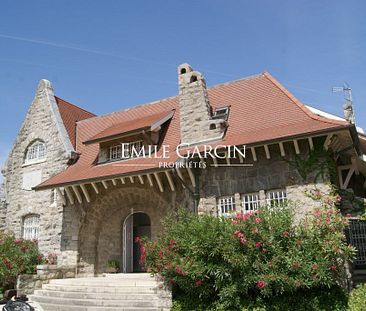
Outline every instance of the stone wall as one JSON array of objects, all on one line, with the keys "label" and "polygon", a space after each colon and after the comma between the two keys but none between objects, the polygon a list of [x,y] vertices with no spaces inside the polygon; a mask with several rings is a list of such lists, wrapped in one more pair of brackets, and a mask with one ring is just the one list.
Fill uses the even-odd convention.
[{"label": "stone wall", "polygon": [[[215,167],[208,164],[206,169],[201,170],[200,181],[201,185],[199,212],[217,215],[217,198],[223,196],[235,196],[236,209],[240,209],[242,194],[259,193],[262,206],[266,204],[266,192],[270,190],[286,190],[288,199],[298,206],[297,211],[297,219],[303,217],[306,213],[319,204],[319,202],[314,201],[305,194],[306,190],[317,188],[326,193],[330,190],[330,186],[329,181],[315,180],[315,173],[308,176],[306,180],[302,179],[295,168],[288,162],[295,157],[292,142],[284,143],[286,156],[282,157],[276,145],[269,146],[270,159],[268,159],[263,148],[256,148],[257,161],[254,161],[251,153],[247,151],[246,156],[245,163],[254,165],[246,167]],[[300,139],[299,144],[301,153],[305,154],[310,151],[306,140],[302,141]],[[239,165],[239,161],[232,160],[231,162]]]},{"label": "stone wall", "polygon": [[[41,80],[34,99],[28,111],[9,156],[3,171],[5,178],[5,189],[7,196],[7,206],[6,229],[13,232],[19,239],[22,235],[22,224],[24,216],[31,214],[36,214],[40,216],[39,243],[39,248],[42,253],[54,252],[60,253],[63,207],[60,199],[54,199],[54,193],[50,190],[38,192],[33,190],[24,188],[24,178],[28,178],[34,174],[38,174],[41,178],[41,182],[47,179],[66,168],[68,159],[68,154],[61,136],[55,114],[56,104],[51,85],[47,80]],[[35,163],[24,163],[27,147],[36,140],[41,140],[46,143],[47,153],[46,158]]]},{"label": "stone wall", "polygon": [[23,294],[28,295],[33,293],[35,289],[41,289],[43,284],[49,283],[49,280],[53,279],[74,278],[76,274],[75,266],[71,267],[58,267],[55,265],[37,265],[37,274],[29,274],[19,275],[17,278],[17,285],[16,283],[17,295],[19,296]]}]

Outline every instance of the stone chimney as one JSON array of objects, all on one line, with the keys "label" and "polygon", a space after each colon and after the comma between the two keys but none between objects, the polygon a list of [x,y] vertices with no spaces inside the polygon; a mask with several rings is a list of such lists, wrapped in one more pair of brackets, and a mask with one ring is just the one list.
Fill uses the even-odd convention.
[{"label": "stone chimney", "polygon": [[220,140],[223,136],[227,127],[226,120],[214,118],[212,118],[212,111],[207,94],[205,79],[201,73],[193,70],[189,64],[183,64],[178,67],[179,102],[180,112],[180,121],[181,143],[193,145],[202,143],[209,141]]}]

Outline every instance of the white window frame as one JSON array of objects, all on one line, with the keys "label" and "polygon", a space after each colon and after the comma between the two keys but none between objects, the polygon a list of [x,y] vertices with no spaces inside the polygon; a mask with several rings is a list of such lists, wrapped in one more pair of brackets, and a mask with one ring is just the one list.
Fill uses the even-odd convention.
[{"label": "white window frame", "polygon": [[241,194],[241,204],[243,213],[246,213],[258,210],[260,207],[260,196],[258,192],[256,193]]},{"label": "white window frame", "polygon": [[[132,154],[132,148],[133,146],[138,153],[139,153],[143,147],[144,145],[144,141],[142,140],[137,140],[139,141],[135,141],[128,143],[123,143],[116,145],[111,146],[109,149],[109,157],[110,161],[112,161],[124,159],[135,158],[137,154]],[[123,149],[125,150],[122,150],[122,146],[123,144]],[[122,154],[122,151],[124,151],[124,154]]]},{"label": "white window frame", "polygon": [[218,214],[219,216],[223,216],[227,215],[231,212],[237,211],[236,210],[235,201],[235,197],[233,196],[226,196],[222,197],[219,197],[217,200],[217,204]]},{"label": "white window frame", "polygon": [[287,194],[286,189],[274,189],[276,190],[271,190],[267,191],[266,196],[266,203],[270,206],[272,207],[277,206],[281,206],[287,203]]},{"label": "white window frame", "polygon": [[115,145],[110,147],[109,150],[109,159],[112,161],[117,160],[122,158],[122,144],[118,144],[120,145]]},{"label": "white window frame", "polygon": [[47,154],[47,150],[46,145],[45,143],[39,140],[38,140],[29,145],[26,151],[25,162],[26,164],[31,163],[37,162],[45,159]]},{"label": "white window frame", "polygon": [[40,216],[37,214],[28,214],[23,217],[22,234],[23,239],[28,240],[37,240],[39,236],[39,228]]}]

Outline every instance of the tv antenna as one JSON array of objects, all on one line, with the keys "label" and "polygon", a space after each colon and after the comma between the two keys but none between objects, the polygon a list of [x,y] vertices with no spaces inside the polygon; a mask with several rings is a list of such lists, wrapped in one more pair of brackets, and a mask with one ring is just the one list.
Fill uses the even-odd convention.
[{"label": "tv antenna", "polygon": [[339,92],[343,92],[344,96],[345,102],[343,106],[344,114],[346,120],[353,124],[355,124],[355,118],[353,109],[352,90],[348,83],[346,82],[340,87],[333,87],[332,90],[333,93]]}]

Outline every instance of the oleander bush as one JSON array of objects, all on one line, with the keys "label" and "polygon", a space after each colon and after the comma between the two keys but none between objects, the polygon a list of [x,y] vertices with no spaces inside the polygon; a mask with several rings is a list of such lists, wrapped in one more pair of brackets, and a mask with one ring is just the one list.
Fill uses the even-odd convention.
[{"label": "oleander bush", "polygon": [[7,289],[14,288],[18,274],[30,274],[35,273],[36,265],[43,263],[44,261],[43,255],[38,252],[37,241],[30,241],[21,239],[17,239],[12,235],[10,235],[0,232],[0,293]]},{"label": "oleander bush", "polygon": [[354,254],[354,249],[345,243],[344,231],[347,221],[332,204],[326,204],[322,207],[315,209],[312,213],[294,226],[294,210],[290,205],[273,208],[265,208],[252,213],[238,213],[233,218],[213,217],[206,215],[199,216],[182,211],[164,220],[164,232],[158,240],[153,242],[142,241],[144,258],[148,271],[162,276],[166,282],[172,285],[177,296],[198,311],[201,305],[204,310],[240,310],[249,302],[262,304],[273,300],[280,301],[282,297],[295,295],[300,292],[337,288],[344,275],[345,262],[351,259]]}]

